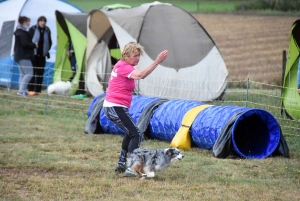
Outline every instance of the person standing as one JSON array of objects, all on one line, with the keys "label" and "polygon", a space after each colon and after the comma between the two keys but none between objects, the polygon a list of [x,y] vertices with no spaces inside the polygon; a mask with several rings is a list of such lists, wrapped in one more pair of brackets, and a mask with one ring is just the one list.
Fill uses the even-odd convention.
[{"label": "person standing", "polygon": [[[69,79],[70,82],[72,82],[74,78],[75,77],[78,70],[78,66],[75,53],[74,46],[71,39],[69,39],[69,48],[67,52],[67,54],[69,58],[71,66],[72,74],[72,75]],[[85,84],[83,76],[83,73],[80,73],[79,80],[79,84],[78,88],[75,93],[75,98],[77,94],[80,97],[82,95],[86,94],[85,88]]]},{"label": "person standing", "polygon": [[73,44],[71,40],[69,40],[69,48],[67,52],[68,58],[69,56],[70,64],[71,64],[72,76],[68,79],[71,81],[72,81],[76,74],[78,68],[77,64],[76,57]]},{"label": "person standing", "polygon": [[125,172],[125,176],[134,176],[134,173],[130,172],[130,170],[126,168],[126,163],[127,153],[131,153],[137,148],[139,148],[141,140],[141,134],[138,128],[129,113],[128,110],[131,104],[132,97],[132,93],[135,87],[135,80],[143,79],[149,75],[157,66],[167,58],[168,54],[167,50],[162,51],[157,57],[155,61],[147,67],[141,71],[133,68],[138,64],[140,57],[143,53],[143,47],[135,42],[131,42],[124,46],[122,53],[122,59],[117,62],[112,70],[108,85],[108,87],[103,105],[105,115],[126,133],[123,140],[120,154],[118,163],[115,169],[115,171],[120,173]]},{"label": "person standing", "polygon": [[43,78],[46,61],[46,56],[49,60],[50,56],[49,51],[51,49],[52,43],[51,37],[51,33],[50,29],[46,25],[47,20],[45,16],[40,16],[37,21],[37,24],[33,26],[29,29],[29,33],[31,37],[33,42],[38,44],[38,46],[34,51],[34,57],[33,62],[32,62],[34,67],[33,72],[33,76],[29,83],[28,88],[29,94],[32,95],[36,95],[36,94],[41,92],[42,88]]},{"label": "person standing", "polygon": [[18,63],[20,75],[19,78],[19,89],[17,94],[21,96],[28,96],[28,92],[27,88],[28,84],[31,79],[33,75],[32,58],[33,60],[34,54],[34,49],[38,47],[38,44],[32,42],[30,35],[27,30],[28,29],[30,24],[30,20],[28,17],[24,16],[20,16],[18,21],[19,23],[15,32],[14,33],[15,37],[14,54],[14,58]]}]

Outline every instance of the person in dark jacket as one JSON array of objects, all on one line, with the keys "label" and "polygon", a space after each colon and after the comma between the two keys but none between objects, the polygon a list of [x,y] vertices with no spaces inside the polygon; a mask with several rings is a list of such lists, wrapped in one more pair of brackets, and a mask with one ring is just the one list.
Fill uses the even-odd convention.
[{"label": "person in dark jacket", "polygon": [[[68,48],[67,54],[69,58],[71,66],[72,74],[72,75],[69,79],[69,80],[71,83],[76,75],[78,68],[78,64],[77,64],[75,52],[73,44],[70,38],[69,40],[69,50]],[[85,89],[85,84],[83,76],[83,75],[81,72],[79,79],[79,84],[78,89],[75,93],[75,95],[81,95],[86,94]]]},{"label": "person in dark jacket", "polygon": [[37,47],[34,51],[34,58],[32,62],[34,67],[33,70],[33,76],[31,80],[28,85],[29,94],[34,95],[41,92],[42,88],[43,78],[46,61],[46,56],[49,60],[50,56],[49,51],[51,49],[52,43],[51,37],[51,33],[50,29],[46,25],[47,20],[45,16],[40,16],[37,21],[37,24],[33,26],[29,29],[29,33],[31,37],[33,42],[38,44],[38,49]]},{"label": "person in dark jacket", "polygon": [[28,17],[24,16],[20,16],[18,21],[19,23],[15,32],[14,31],[15,38],[14,55],[14,59],[18,62],[20,74],[19,79],[19,88],[18,95],[23,96],[28,96],[28,93],[27,86],[33,75],[32,58],[33,60],[34,54],[34,49],[38,47],[38,44],[33,43],[31,39],[30,35],[27,30],[30,24],[30,20]]},{"label": "person in dark jacket", "polygon": [[67,52],[67,54],[69,58],[71,66],[72,72],[72,77],[69,78],[70,81],[72,81],[76,74],[76,72],[78,68],[78,67],[75,54],[74,48],[73,44],[71,40],[69,40],[69,48]]}]

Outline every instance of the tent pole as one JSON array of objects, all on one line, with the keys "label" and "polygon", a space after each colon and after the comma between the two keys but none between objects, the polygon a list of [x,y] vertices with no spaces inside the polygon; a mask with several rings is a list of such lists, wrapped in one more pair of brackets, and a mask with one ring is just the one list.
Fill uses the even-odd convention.
[{"label": "tent pole", "polygon": [[286,57],[286,50],[283,50],[283,54],[282,57],[283,55],[282,62],[282,81],[281,85],[283,86],[285,70],[287,58]]},{"label": "tent pole", "polygon": [[137,95],[139,95],[139,82],[140,80],[136,81],[138,82],[138,84],[137,82],[138,88]]},{"label": "tent pole", "polygon": [[246,88],[246,100],[245,107],[248,107],[248,97],[249,85],[249,81],[250,81],[248,77]]},{"label": "tent pole", "polygon": [[46,102],[44,111],[44,115],[47,114],[48,106],[48,97],[49,99],[48,94],[48,88],[46,91]]}]

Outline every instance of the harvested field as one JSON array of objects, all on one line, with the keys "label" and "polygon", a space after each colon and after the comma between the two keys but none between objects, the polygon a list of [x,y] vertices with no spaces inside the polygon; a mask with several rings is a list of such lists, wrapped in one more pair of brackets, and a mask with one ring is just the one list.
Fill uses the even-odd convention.
[{"label": "harvested field", "polygon": [[194,14],[194,16],[203,26],[214,40],[222,55],[226,64],[229,74],[229,81],[245,80],[249,78],[251,80],[265,83],[281,85],[282,67],[282,54],[283,50],[288,50],[290,32],[292,24],[298,18],[294,17],[272,16],[231,15],[225,14]]}]

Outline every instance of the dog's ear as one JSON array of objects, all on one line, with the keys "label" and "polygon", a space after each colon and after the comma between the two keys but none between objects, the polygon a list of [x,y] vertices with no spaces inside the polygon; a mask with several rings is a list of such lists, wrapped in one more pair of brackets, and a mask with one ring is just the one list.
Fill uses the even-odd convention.
[{"label": "dog's ear", "polygon": [[174,151],[174,148],[169,148],[166,152],[166,154],[172,156]]}]

